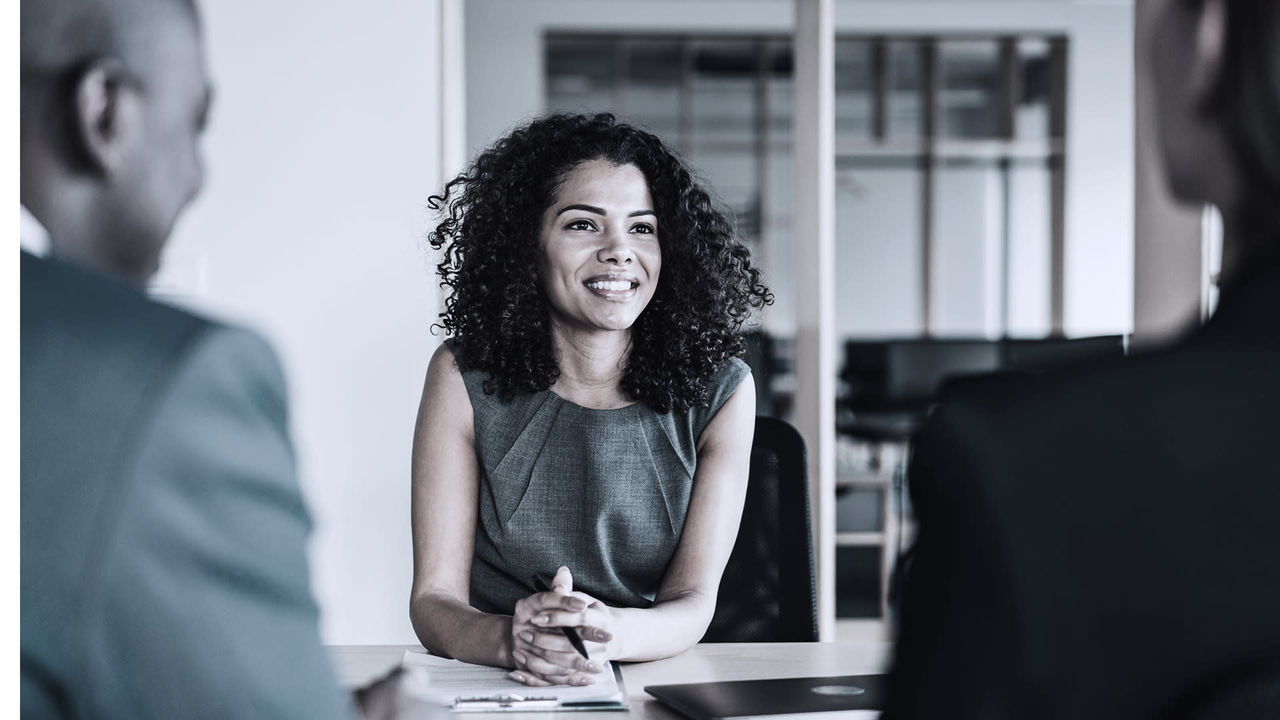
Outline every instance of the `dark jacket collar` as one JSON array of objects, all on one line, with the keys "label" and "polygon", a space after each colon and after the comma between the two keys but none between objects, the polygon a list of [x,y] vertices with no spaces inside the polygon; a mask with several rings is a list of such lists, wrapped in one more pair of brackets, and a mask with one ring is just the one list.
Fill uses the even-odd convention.
[{"label": "dark jacket collar", "polygon": [[1208,322],[1193,335],[1193,340],[1222,341],[1280,346],[1280,257],[1270,257],[1253,263],[1239,274],[1230,285],[1221,287],[1217,309]]}]

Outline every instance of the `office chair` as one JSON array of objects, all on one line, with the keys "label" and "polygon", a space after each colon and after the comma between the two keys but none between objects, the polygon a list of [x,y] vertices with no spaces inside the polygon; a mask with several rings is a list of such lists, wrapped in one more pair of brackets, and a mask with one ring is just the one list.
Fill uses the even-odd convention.
[{"label": "office chair", "polygon": [[[876,482],[862,485],[876,487],[880,492],[881,531],[878,538],[856,544],[880,547],[880,616],[889,620],[894,593],[892,579],[904,551],[909,531],[906,485],[906,466],[911,439],[923,423],[942,386],[955,379],[997,371],[1000,360],[1000,342],[977,338],[909,338],[883,341],[849,341],[844,344],[845,362],[841,375],[847,390],[840,400],[842,412],[837,431],[871,447]],[[885,464],[882,458],[886,452],[893,459]]]},{"label": "office chair", "polygon": [[751,453],[748,486],[738,537],[720,583],[715,614],[702,642],[787,642],[818,640],[805,449],[801,436],[791,425],[777,418],[757,416]]}]

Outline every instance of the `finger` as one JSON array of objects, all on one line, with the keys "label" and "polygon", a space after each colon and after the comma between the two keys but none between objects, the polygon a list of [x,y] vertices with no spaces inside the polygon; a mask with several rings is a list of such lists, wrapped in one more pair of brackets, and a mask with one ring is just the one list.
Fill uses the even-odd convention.
[{"label": "finger", "polygon": [[536,676],[524,671],[517,670],[508,674],[508,677],[529,686],[547,686],[552,684]]},{"label": "finger", "polygon": [[544,593],[538,593],[521,599],[516,602],[513,613],[513,618],[517,623],[522,622],[527,622],[529,618],[541,612],[543,603],[539,598]]},{"label": "finger", "polygon": [[529,651],[545,657],[549,652],[567,656],[574,651],[571,645],[560,631],[545,632],[535,629],[522,631],[518,635],[518,640],[516,648],[522,651]]},{"label": "finger", "polygon": [[576,673],[568,675],[548,676],[539,676],[529,671],[516,671],[508,675],[529,686],[562,686],[566,685],[581,686],[590,685],[593,681],[590,677]]},{"label": "finger", "polygon": [[523,669],[529,674],[534,675],[543,680],[555,684],[578,685],[590,684],[591,680],[587,675],[573,668],[557,664],[531,654],[527,655],[520,653],[524,656]]},{"label": "finger", "polygon": [[521,645],[518,650],[513,650],[513,657],[516,661],[516,668],[530,669],[541,676],[556,674],[566,674],[576,669],[576,657],[581,657],[574,654],[546,650],[530,645]]},{"label": "finger", "polygon": [[570,571],[566,566],[561,566],[557,571],[552,581],[551,586],[553,591],[563,594],[570,594],[573,590],[573,579]]},{"label": "finger", "polygon": [[548,626],[553,624],[552,616],[557,615],[558,620],[564,620],[564,614],[580,617],[588,607],[580,598],[567,596],[560,594],[545,592],[528,597],[516,604],[516,609],[512,616],[512,620],[515,625],[526,626],[533,625]]},{"label": "finger", "polygon": [[[534,655],[554,664],[577,671],[594,674],[604,671],[602,663],[580,654],[565,639],[562,633],[557,633],[558,639],[548,633],[531,634],[531,639],[526,639],[520,646],[520,651],[527,655]],[[599,650],[603,650],[604,645],[594,645]]]},{"label": "finger", "polygon": [[557,664],[539,656],[526,647],[521,650],[513,651],[513,657],[517,671],[523,670],[530,674],[546,679],[550,676],[566,675],[572,672],[573,668]]},{"label": "finger", "polygon": [[553,608],[544,608],[528,619],[528,623],[540,628],[550,628],[590,626],[602,626],[607,624],[607,619],[599,615],[592,615],[588,609],[580,609],[574,610],[569,607],[562,606]]},{"label": "finger", "polygon": [[563,674],[547,675],[545,676],[533,674],[531,670],[526,673],[548,684],[555,685],[584,686],[594,683],[592,676],[583,673],[573,672]]},{"label": "finger", "polygon": [[536,649],[540,654],[550,652],[568,654],[576,652],[562,631],[555,629],[544,631],[540,629],[521,630],[518,636],[520,640],[520,647],[527,647]]},{"label": "finger", "polygon": [[589,607],[590,603],[579,597],[572,595],[567,595],[551,592],[545,592],[530,597],[525,600],[523,606],[517,605],[517,613],[523,612],[530,616],[535,616],[539,614],[554,611],[565,611],[573,613],[580,613]]},{"label": "finger", "polygon": [[[513,640],[513,658],[517,652],[527,652],[536,647],[535,642],[535,632],[531,630],[520,630],[514,633]],[[516,660],[517,668],[520,664],[520,660]]]}]

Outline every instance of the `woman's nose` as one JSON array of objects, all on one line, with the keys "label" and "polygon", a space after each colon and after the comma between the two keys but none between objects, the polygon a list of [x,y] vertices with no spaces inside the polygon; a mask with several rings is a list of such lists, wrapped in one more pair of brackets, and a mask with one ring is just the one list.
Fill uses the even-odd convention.
[{"label": "woman's nose", "polygon": [[634,258],[634,253],[626,233],[611,229],[604,232],[604,242],[596,256],[601,262],[623,264],[631,262]]}]

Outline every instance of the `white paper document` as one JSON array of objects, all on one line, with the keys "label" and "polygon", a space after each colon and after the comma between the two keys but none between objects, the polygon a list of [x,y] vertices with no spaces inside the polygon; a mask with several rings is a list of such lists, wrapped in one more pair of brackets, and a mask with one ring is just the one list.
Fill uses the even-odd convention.
[{"label": "white paper document", "polygon": [[619,682],[617,668],[608,662],[605,671],[596,675],[598,681],[588,686],[567,686],[530,687],[509,678],[508,670],[437,657],[422,651],[406,650],[402,663],[407,672],[406,679],[409,693],[433,704],[450,707],[456,712],[476,711],[583,710],[627,709],[626,697]]}]

